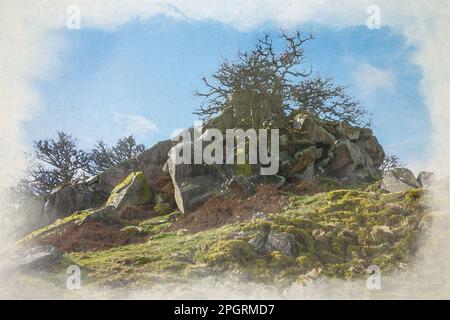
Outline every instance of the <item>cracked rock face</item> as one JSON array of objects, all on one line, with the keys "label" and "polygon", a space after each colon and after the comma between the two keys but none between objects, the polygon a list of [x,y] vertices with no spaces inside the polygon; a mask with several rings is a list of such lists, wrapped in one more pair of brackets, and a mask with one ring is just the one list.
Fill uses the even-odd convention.
[{"label": "cracked rock face", "polygon": [[409,169],[403,168],[396,168],[387,172],[383,178],[381,185],[381,188],[386,191],[394,193],[397,192],[404,192],[413,189],[421,187],[419,183],[416,179],[414,175]]}]

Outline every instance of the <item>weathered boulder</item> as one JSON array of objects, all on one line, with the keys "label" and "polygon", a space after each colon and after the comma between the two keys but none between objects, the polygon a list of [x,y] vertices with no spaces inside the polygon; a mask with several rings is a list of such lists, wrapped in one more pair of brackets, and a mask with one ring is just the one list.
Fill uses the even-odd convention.
[{"label": "weathered boulder", "polygon": [[338,140],[333,150],[333,157],[328,164],[326,169],[328,174],[341,179],[346,183],[354,183],[364,179],[367,179],[375,177],[377,173],[376,169],[373,164],[372,160],[368,154],[348,139],[344,139],[342,140]]},{"label": "weathered boulder", "polygon": [[288,256],[296,256],[295,240],[294,236],[291,234],[280,233],[271,231],[268,236],[265,244],[265,248],[268,252],[275,251],[280,251],[284,254]]},{"label": "weathered boulder", "polygon": [[36,270],[42,270],[52,266],[58,263],[62,256],[58,249],[53,246],[39,246],[28,249],[24,249],[20,250],[13,255],[13,265],[18,268]]},{"label": "weathered boulder", "polygon": [[379,143],[376,137],[372,135],[368,137],[364,136],[364,138],[353,142],[356,144],[356,145],[367,153],[371,159],[374,167],[378,168],[383,162],[385,157],[385,154],[383,149]]},{"label": "weathered boulder", "polygon": [[160,179],[165,173],[163,171],[163,167],[166,162],[168,158],[168,154],[173,144],[172,140],[165,140],[159,142],[149,149],[143,152],[137,156],[137,161],[139,165],[140,169],[144,174],[147,180],[147,182],[151,187],[155,187]]},{"label": "weathered boulder", "polygon": [[335,137],[326,130],[315,121],[312,116],[307,114],[299,113],[294,117],[293,122],[293,127],[298,130],[307,134],[311,140],[317,144],[333,145],[335,141]]},{"label": "weathered boulder", "polygon": [[141,171],[138,161],[135,159],[131,159],[121,163],[115,166],[105,170],[105,171],[98,175],[96,189],[97,192],[101,192],[107,195],[109,195],[114,188],[122,181],[128,176],[132,173],[135,172]]},{"label": "weathered boulder", "polygon": [[291,234],[277,232],[273,230],[269,232],[261,232],[257,234],[249,240],[249,244],[254,248],[256,252],[261,253],[265,253],[275,251],[279,251],[288,256],[294,256],[297,254],[295,244],[295,237]]},{"label": "weathered boulder", "polygon": [[436,177],[434,173],[432,172],[431,172],[424,171],[420,172],[417,178],[418,183],[424,188],[428,188],[431,187],[432,184],[436,182]]},{"label": "weathered boulder", "polygon": [[206,166],[200,165],[177,164],[170,157],[165,166],[166,169],[170,174],[174,187],[174,195],[176,203],[180,211],[184,213],[188,213],[191,212],[213,195],[216,195],[221,189],[223,181],[213,174],[212,172],[208,171]]},{"label": "weathered boulder", "polygon": [[142,172],[134,172],[128,176],[112,190],[111,194],[107,201],[106,206],[112,206],[119,210],[123,208],[127,205],[138,205],[145,204],[152,201],[153,197],[152,190],[148,185],[144,175]]},{"label": "weathered boulder", "polygon": [[108,224],[116,221],[117,213],[117,211],[115,207],[111,205],[107,205],[107,206],[95,209],[91,209],[90,211],[82,221],[82,223],[89,222],[100,222]]},{"label": "weathered boulder", "polygon": [[[255,185],[249,178],[238,173],[239,165],[216,165],[176,163],[176,158],[183,146],[182,142],[171,148],[168,159],[164,167],[164,171],[170,174],[174,188],[174,197],[179,210],[184,213],[190,213],[212,196],[227,194],[232,193],[242,197],[247,197],[255,192]],[[193,146],[193,142],[188,142],[189,146]]]},{"label": "weathered boulder", "polygon": [[397,192],[404,192],[412,189],[421,187],[414,176],[414,174],[409,170],[405,168],[394,168],[387,172],[382,179],[381,188],[383,190],[394,193]]},{"label": "weathered boulder", "polygon": [[227,186],[233,193],[241,197],[242,198],[246,198],[250,196],[255,193],[256,189],[256,187],[254,183],[248,178],[243,176],[235,175],[237,176],[234,176],[228,181]]},{"label": "weathered boulder", "polygon": [[361,129],[357,127],[354,127],[345,122],[340,122],[337,126],[336,130],[337,132],[337,138],[343,139],[347,139],[351,141],[354,141],[360,139],[360,137]]},{"label": "weathered boulder", "polygon": [[312,146],[313,147],[308,147],[307,149],[301,150],[294,155],[296,159],[296,163],[295,164],[290,170],[288,175],[291,176],[301,173],[311,164],[316,160],[317,155],[317,151],[316,147]]},{"label": "weathered boulder", "polygon": [[102,193],[97,192],[96,187],[89,182],[84,182],[60,187],[56,189],[49,195],[44,207],[44,215],[49,223],[59,218],[65,217],[76,211],[84,210],[90,208],[101,206],[106,198]]}]

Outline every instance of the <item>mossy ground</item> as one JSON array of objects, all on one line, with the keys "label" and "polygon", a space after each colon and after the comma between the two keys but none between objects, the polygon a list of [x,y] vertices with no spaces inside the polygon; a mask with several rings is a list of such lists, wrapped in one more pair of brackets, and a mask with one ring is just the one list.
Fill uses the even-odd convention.
[{"label": "mossy ground", "polygon": [[[367,266],[378,265],[384,273],[407,266],[413,259],[420,231],[428,224],[429,216],[423,204],[423,190],[412,190],[405,193],[387,194],[379,192],[346,189],[320,193],[310,196],[290,195],[290,204],[287,209],[270,214],[268,219],[255,219],[242,223],[229,224],[223,227],[189,234],[180,230],[173,232],[165,232],[179,214],[175,213],[142,221],[136,226],[149,237],[145,242],[132,244],[99,251],[66,253],[60,267],[62,271],[67,264],[77,264],[83,271],[85,284],[139,287],[170,280],[186,281],[196,275],[210,274],[215,275],[238,274],[252,281],[287,284],[303,281],[312,275],[351,279],[365,276]],[[259,234],[270,230],[294,235],[297,256],[287,256],[279,251],[257,253],[248,241]]]}]

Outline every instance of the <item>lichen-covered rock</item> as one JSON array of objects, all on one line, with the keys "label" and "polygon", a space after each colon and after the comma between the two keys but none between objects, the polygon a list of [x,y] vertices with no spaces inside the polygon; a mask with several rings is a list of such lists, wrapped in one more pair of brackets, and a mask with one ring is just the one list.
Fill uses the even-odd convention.
[{"label": "lichen-covered rock", "polygon": [[87,182],[74,184],[60,187],[56,189],[49,195],[44,207],[43,215],[45,216],[50,223],[56,220],[56,219],[65,217],[76,211],[84,210],[102,205],[106,199],[103,194],[99,193],[91,183]]},{"label": "lichen-covered rock", "polygon": [[266,241],[265,246],[266,251],[270,252],[274,251],[278,251],[282,252],[285,256],[295,256],[296,252],[295,243],[296,243],[295,238],[292,234],[287,234],[276,232],[272,230],[269,234]]},{"label": "lichen-covered rock", "polygon": [[290,170],[288,175],[291,176],[301,173],[311,164],[316,160],[317,151],[315,147],[309,147],[309,148],[299,151],[293,156],[297,159],[296,162]]},{"label": "lichen-covered rock", "polygon": [[374,178],[377,174],[376,168],[373,164],[372,160],[368,154],[348,139],[338,140],[333,150],[333,156],[326,168],[329,175],[342,179],[345,183],[354,183],[366,179]]},{"label": "lichen-covered rock", "polygon": [[82,222],[101,222],[106,224],[113,223],[116,219],[117,215],[117,211],[115,207],[111,205],[107,205],[107,206],[96,209],[92,209],[88,211],[90,211],[83,220]]},{"label": "lichen-covered rock", "polygon": [[147,180],[147,182],[151,187],[155,187],[161,177],[165,174],[163,171],[163,167],[166,162],[168,158],[168,154],[173,144],[172,140],[165,140],[159,142],[149,149],[143,152],[137,156],[137,162],[140,168]]},{"label": "lichen-covered rock", "polygon": [[103,172],[98,175],[98,182],[96,186],[96,191],[101,192],[107,195],[109,195],[114,188],[128,176],[132,173],[135,172],[141,171],[139,164],[136,159],[130,159],[119,164],[113,167],[107,169]]},{"label": "lichen-covered rock", "polygon": [[428,188],[432,186],[432,184],[436,182],[436,177],[434,173],[432,172],[431,172],[424,171],[420,172],[417,178],[418,183],[424,188]]},{"label": "lichen-covered rock", "polygon": [[294,117],[293,122],[293,127],[298,130],[307,134],[313,142],[321,144],[333,145],[336,140],[334,136],[325,130],[322,126],[318,125],[311,115],[300,113]]},{"label": "lichen-covered rock", "polygon": [[159,214],[160,215],[165,215],[170,213],[171,211],[172,213],[172,206],[168,203],[157,203],[154,207],[155,212]]},{"label": "lichen-covered rock", "polygon": [[23,269],[38,270],[42,270],[50,267],[58,263],[62,256],[58,249],[53,246],[38,246],[30,249],[26,249],[20,250],[13,255],[13,266]]},{"label": "lichen-covered rock", "polygon": [[256,187],[254,183],[248,178],[244,176],[238,176],[238,175],[232,177],[227,184],[229,189],[236,195],[242,198],[246,198],[250,196],[255,193],[256,189]]},{"label": "lichen-covered rock", "polygon": [[371,159],[374,167],[377,168],[383,163],[385,156],[384,150],[383,149],[375,136],[370,136],[353,142],[356,144],[356,145],[367,153]]},{"label": "lichen-covered rock", "polygon": [[144,175],[142,172],[134,172],[128,176],[119,184],[114,188],[105,206],[112,206],[119,210],[127,205],[138,205],[145,204],[153,200],[153,196],[152,191],[148,185]]},{"label": "lichen-covered rock", "polygon": [[409,170],[405,168],[394,168],[387,172],[382,179],[381,188],[383,190],[394,193],[397,192],[404,192],[413,189],[422,187],[417,181],[413,173]]}]

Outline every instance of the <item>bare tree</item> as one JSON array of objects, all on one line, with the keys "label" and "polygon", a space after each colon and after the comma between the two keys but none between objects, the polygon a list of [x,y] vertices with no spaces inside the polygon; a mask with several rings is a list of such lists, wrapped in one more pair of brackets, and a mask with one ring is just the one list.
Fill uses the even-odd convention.
[{"label": "bare tree", "polygon": [[88,170],[89,173],[94,175],[102,172],[107,169],[132,158],[137,156],[137,155],[145,150],[145,146],[141,144],[137,144],[133,136],[130,136],[120,139],[114,146],[110,147],[103,141],[99,140],[94,148],[91,152],[89,156],[90,156]]},{"label": "bare tree", "polygon": [[295,104],[295,109],[312,114],[323,120],[344,121],[350,124],[367,127],[371,127],[371,116],[364,107],[362,107],[358,101],[346,94],[344,86],[333,84],[333,79],[329,77],[324,78],[317,76],[310,79],[305,79],[298,84],[292,87],[292,98]]},{"label": "bare tree", "polygon": [[76,140],[69,134],[62,132],[57,132],[57,139],[47,139],[35,141],[33,145],[33,152],[29,155],[30,161],[30,165],[28,171],[28,177],[22,181],[22,188],[28,189],[27,191],[37,195],[49,194],[55,188],[64,184],[73,182],[84,177],[86,173],[85,170],[89,161],[89,157],[84,151],[77,149]]},{"label": "bare tree", "polygon": [[405,165],[402,163],[397,155],[386,155],[382,164],[379,169],[380,173],[382,174],[387,172],[392,169],[402,167]]},{"label": "bare tree", "polygon": [[355,100],[345,93],[345,87],[334,84],[331,78],[322,78],[318,76],[311,78],[312,72],[311,67],[305,68],[306,59],[304,49],[304,43],[314,38],[312,35],[304,36],[298,31],[292,34],[282,31],[280,38],[284,45],[283,50],[276,50],[271,36],[267,34],[258,39],[254,49],[238,53],[236,61],[230,62],[226,60],[213,75],[211,80],[203,79],[206,88],[206,92],[196,92],[197,96],[204,98],[204,103],[195,113],[205,120],[216,119],[216,123],[224,122],[227,127],[280,127],[285,123],[284,119],[286,115],[298,109],[305,111],[325,120],[345,121],[351,124],[363,126],[370,126],[370,118],[365,109]]},{"label": "bare tree", "polygon": [[292,35],[283,31],[280,36],[286,47],[280,51],[275,50],[272,38],[268,33],[258,40],[253,50],[238,53],[237,60],[233,62],[225,61],[214,75],[212,81],[202,78],[207,89],[206,92],[196,92],[197,96],[205,98],[205,104],[194,113],[200,115],[205,121],[217,116],[222,116],[230,121],[232,125],[240,126],[263,127],[278,122],[285,116],[285,112],[289,107],[290,90],[292,82],[296,79],[309,76],[312,71],[298,70],[305,62],[303,44],[314,37],[310,35],[305,37],[298,31]]}]

